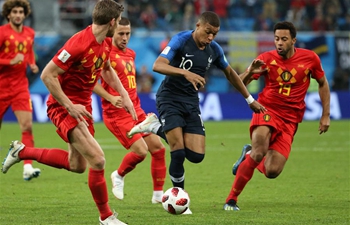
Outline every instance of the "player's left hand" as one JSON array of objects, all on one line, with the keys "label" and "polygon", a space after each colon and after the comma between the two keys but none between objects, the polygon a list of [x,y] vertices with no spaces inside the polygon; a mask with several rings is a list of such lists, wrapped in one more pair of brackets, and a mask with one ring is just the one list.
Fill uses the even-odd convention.
[{"label": "player's left hand", "polygon": [[330,117],[328,116],[323,116],[320,118],[320,122],[319,129],[320,133],[319,134],[325,133],[327,132],[330,125]]},{"label": "player's left hand", "polygon": [[138,119],[134,106],[129,96],[130,95],[125,95],[128,97],[124,97],[120,98],[122,99],[122,105],[125,110],[129,113],[130,113],[133,119],[133,120],[137,121]]},{"label": "player's left hand", "polygon": [[29,65],[32,72],[34,73],[38,73],[39,71],[39,69],[37,65],[35,64],[31,64]]},{"label": "player's left hand", "polygon": [[266,63],[262,60],[258,59],[254,59],[248,68],[248,72],[252,74],[259,74],[264,72],[268,69],[266,68],[260,68]]},{"label": "player's left hand", "polygon": [[257,101],[256,100],[254,101],[250,104],[249,105],[252,110],[256,113],[263,113],[267,112],[267,109]]}]

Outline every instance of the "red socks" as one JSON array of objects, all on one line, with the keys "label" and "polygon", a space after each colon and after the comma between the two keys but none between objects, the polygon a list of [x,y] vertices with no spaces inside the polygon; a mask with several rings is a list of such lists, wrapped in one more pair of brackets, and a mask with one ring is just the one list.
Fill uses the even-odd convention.
[{"label": "red socks", "polygon": [[153,190],[156,191],[162,191],[163,189],[164,184],[166,175],[165,153],[165,148],[163,148],[159,150],[152,153],[151,152],[152,157],[151,162],[151,171],[153,182]]},{"label": "red socks", "polygon": [[252,177],[254,172],[254,170],[258,165],[260,163],[255,162],[250,156],[250,154],[246,154],[245,159],[239,166],[236,176],[233,183],[232,188],[229,195],[226,200],[227,203],[231,198],[237,202],[238,195],[240,194],[245,186]]},{"label": "red socks", "polygon": [[27,147],[27,146],[22,150],[21,150],[19,154],[19,158],[27,161],[27,159],[34,160],[38,162],[52,167],[59,168],[59,169],[63,168],[69,171],[70,169],[68,157],[68,152],[64,150],[60,149],[53,149],[41,148]]},{"label": "red socks", "polygon": [[[30,147],[34,147],[34,140],[33,135],[31,131],[26,131],[22,132],[22,137],[21,141],[25,146]],[[24,160],[23,163],[26,164],[32,164],[32,160]]]},{"label": "red socks", "polygon": [[259,172],[264,174],[265,176],[266,174],[266,169],[264,164],[265,160],[265,156],[262,161],[261,161],[257,167],[257,168],[259,171]]},{"label": "red socks", "polygon": [[91,168],[89,169],[88,180],[88,184],[93,198],[100,213],[101,220],[104,220],[113,214],[108,204],[108,195],[106,181],[104,177],[104,169],[102,170],[95,170]]},{"label": "red socks", "polygon": [[121,164],[118,169],[118,174],[123,177],[128,173],[134,169],[138,163],[142,162],[145,158],[146,157],[142,157],[133,152],[128,152],[124,157]]}]

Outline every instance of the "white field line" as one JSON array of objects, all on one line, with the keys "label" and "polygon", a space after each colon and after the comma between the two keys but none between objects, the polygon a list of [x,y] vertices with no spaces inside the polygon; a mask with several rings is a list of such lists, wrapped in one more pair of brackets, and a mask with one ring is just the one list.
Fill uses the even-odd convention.
[{"label": "white field line", "polygon": [[[294,145],[295,147],[292,146],[292,151],[310,151],[331,152],[350,152],[350,141],[342,143],[343,144],[336,143],[330,148],[328,143],[325,141],[321,141],[315,146],[307,146],[297,147]],[[220,143],[218,141],[217,147],[213,146],[206,146],[206,151],[227,151],[227,149],[231,149],[233,151],[241,151],[241,147],[231,143],[229,144],[225,144],[229,141],[227,139],[243,139],[250,140],[244,135],[238,135],[242,137],[237,137],[237,135],[212,135],[209,139],[222,140]],[[125,148],[121,145],[117,139],[111,138],[102,139],[97,139],[103,150],[125,150]],[[294,141],[294,143],[301,139],[305,139],[307,137],[303,136],[301,137],[297,137]],[[165,145],[167,150],[169,150],[169,146]],[[343,135],[348,135],[345,131]],[[338,134],[341,135],[343,134]]]}]

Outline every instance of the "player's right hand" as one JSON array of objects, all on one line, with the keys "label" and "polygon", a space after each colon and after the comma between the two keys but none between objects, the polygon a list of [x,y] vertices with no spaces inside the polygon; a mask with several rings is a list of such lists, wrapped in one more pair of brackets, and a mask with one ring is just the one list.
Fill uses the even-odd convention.
[{"label": "player's right hand", "polygon": [[262,66],[266,65],[264,61],[259,59],[254,59],[248,68],[248,72],[252,73],[253,74],[259,74],[264,72],[268,69],[265,67],[266,68],[262,68]]},{"label": "player's right hand", "polygon": [[74,104],[69,108],[67,108],[68,113],[79,122],[83,122],[86,126],[89,126],[86,120],[85,121],[85,117],[90,118],[88,119],[93,119],[92,115],[86,109],[86,107],[80,104]]},{"label": "player's right hand", "polygon": [[267,112],[267,109],[257,101],[255,99],[250,105],[249,103],[249,107],[256,113],[263,113]]},{"label": "player's right hand", "polygon": [[204,87],[206,83],[205,78],[201,77],[201,76],[191,72],[187,71],[187,72],[184,76],[191,84],[192,82],[192,84],[196,91],[198,91],[198,87],[200,88],[204,88]]},{"label": "player's right hand", "polygon": [[15,65],[23,61],[24,59],[24,55],[20,53],[18,53],[10,62],[11,65]]}]

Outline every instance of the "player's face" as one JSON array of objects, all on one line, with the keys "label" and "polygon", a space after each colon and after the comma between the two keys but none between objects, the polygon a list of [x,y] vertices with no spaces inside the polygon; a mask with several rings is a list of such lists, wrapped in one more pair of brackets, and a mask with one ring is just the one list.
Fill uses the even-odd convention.
[{"label": "player's face", "polygon": [[18,26],[22,25],[25,18],[24,8],[22,7],[13,7],[11,11],[9,15],[8,14],[8,19],[10,23],[16,26]]},{"label": "player's face", "polygon": [[114,34],[113,39],[114,45],[118,47],[119,49],[124,50],[125,50],[129,41],[131,33],[131,29],[130,25],[121,25],[119,24]]},{"label": "player's face", "polygon": [[290,32],[289,30],[276,30],[275,33],[275,39],[274,39],[276,50],[278,54],[285,58],[289,58],[292,54],[294,50],[294,45],[296,41],[296,39],[291,37]]},{"label": "player's face", "polygon": [[215,27],[211,25],[208,23],[203,24],[201,23],[197,23],[197,27],[194,35],[194,39],[196,43],[199,48],[202,48],[209,44],[213,41],[220,29],[220,27]]}]

